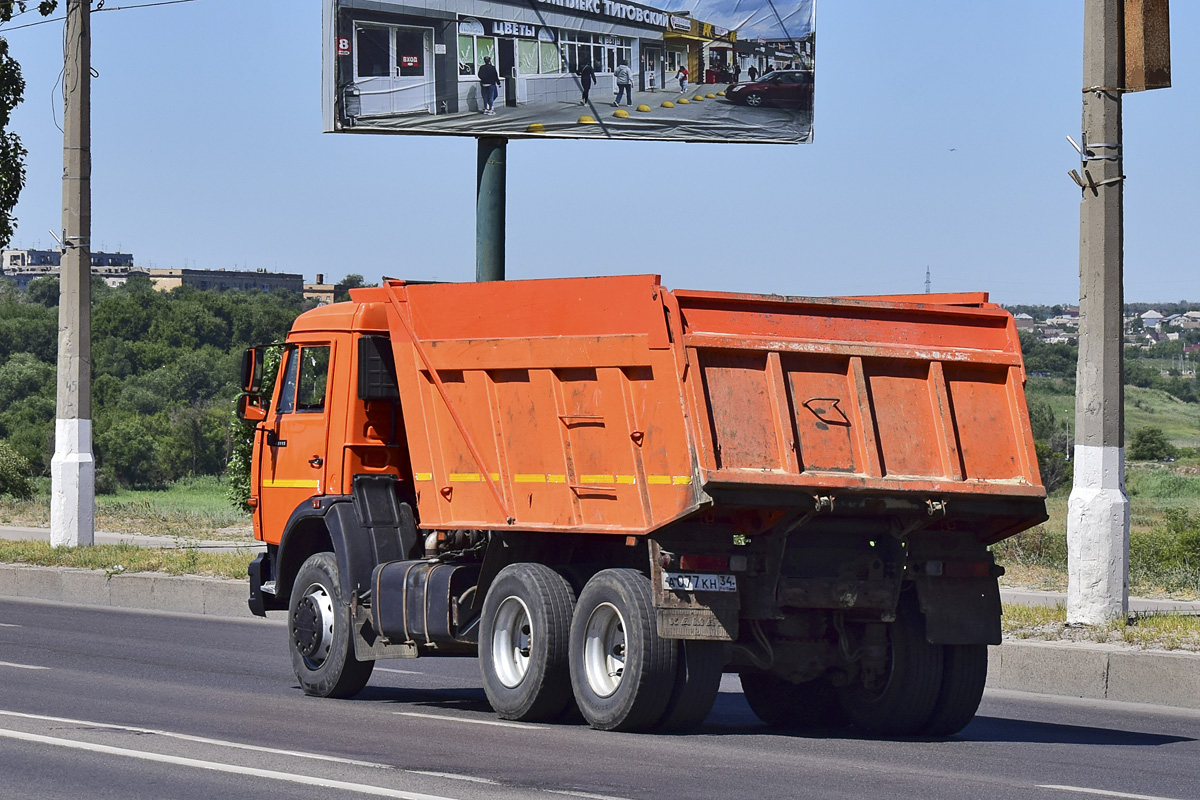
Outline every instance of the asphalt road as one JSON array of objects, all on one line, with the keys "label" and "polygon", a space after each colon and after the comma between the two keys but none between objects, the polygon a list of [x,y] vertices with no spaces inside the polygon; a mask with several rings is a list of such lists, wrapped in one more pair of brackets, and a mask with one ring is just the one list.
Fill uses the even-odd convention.
[{"label": "asphalt road", "polygon": [[720,798],[1044,798],[1139,797],[1200,800],[1200,712],[989,691],[975,721],[951,740],[867,740],[844,731],[820,737],[783,736],[762,726],[747,708],[735,677],[727,677],[716,707],[700,731],[682,736],[598,733],[581,724],[537,725],[502,723],[487,708],[474,659],[432,659],[380,662],[366,692],[351,701],[305,698],[295,686],[285,650],[285,628],[277,621],[241,621],[0,599],[0,798],[328,798],[368,796],[403,798]]}]

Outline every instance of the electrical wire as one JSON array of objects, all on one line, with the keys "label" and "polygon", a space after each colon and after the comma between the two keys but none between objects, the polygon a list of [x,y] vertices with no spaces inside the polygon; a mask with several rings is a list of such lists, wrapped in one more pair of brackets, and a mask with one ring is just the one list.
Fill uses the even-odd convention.
[{"label": "electrical wire", "polygon": [[[98,7],[91,12],[96,13],[115,11],[128,10],[195,2],[199,0],[157,0],[157,2],[151,2],[121,6],[104,7],[103,0]],[[66,17],[55,17],[11,27],[0,27],[0,34],[44,24],[62,21]]]}]

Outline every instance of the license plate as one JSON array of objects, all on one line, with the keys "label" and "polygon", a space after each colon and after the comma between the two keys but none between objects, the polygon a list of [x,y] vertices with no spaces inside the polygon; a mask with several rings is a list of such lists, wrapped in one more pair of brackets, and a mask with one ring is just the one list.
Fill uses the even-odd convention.
[{"label": "license plate", "polygon": [[700,591],[737,592],[737,583],[735,575],[721,574],[711,574],[663,572],[663,588],[669,591],[682,591],[693,592]]}]

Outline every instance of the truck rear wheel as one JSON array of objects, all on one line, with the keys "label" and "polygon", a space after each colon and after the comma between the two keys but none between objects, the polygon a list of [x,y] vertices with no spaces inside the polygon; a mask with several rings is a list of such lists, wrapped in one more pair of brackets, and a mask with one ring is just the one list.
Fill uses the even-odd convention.
[{"label": "truck rear wheel", "polygon": [[336,561],[332,553],[322,552],[309,557],[302,565],[296,577],[290,597],[288,624],[291,662],[298,682],[305,694],[322,697],[346,698],[357,694],[367,683],[373,669],[374,661],[358,661],[354,654],[350,609],[342,600]]},{"label": "truck rear wheel", "polygon": [[799,684],[792,683],[774,674],[759,670],[747,670],[741,673],[741,682],[745,699],[756,716],[769,726],[787,730],[828,730],[844,724],[845,719],[835,690],[825,679],[818,679]]},{"label": "truck rear wheel", "polygon": [[650,729],[662,719],[675,684],[679,642],[659,638],[649,579],[639,572],[629,569],[609,569],[592,576],[580,594],[570,631],[570,675],[577,705],[589,725],[600,730],[640,731]]},{"label": "truck rear wheel", "polygon": [[678,661],[674,686],[665,712],[657,727],[663,731],[675,731],[684,730],[698,726],[706,719],[717,697],[724,668],[728,660],[728,651],[726,643],[719,641],[683,640],[678,643]]},{"label": "truck rear wheel", "polygon": [[487,594],[482,611],[479,658],[485,692],[494,710],[504,719],[530,721],[553,719],[563,713],[572,698],[568,659],[568,643],[575,596],[570,584],[560,575],[546,566],[529,563],[512,564],[500,571]]},{"label": "truck rear wheel", "polygon": [[941,687],[933,713],[923,732],[928,735],[942,737],[956,734],[969,723],[976,713],[985,687],[988,662],[987,646],[982,644],[964,645],[943,645],[944,657]]},{"label": "truck rear wheel", "polygon": [[924,619],[915,603],[902,599],[897,609],[897,620],[889,625],[888,665],[885,671],[870,686],[858,681],[840,689],[839,698],[850,722],[865,733],[887,736],[899,736],[920,734],[932,718],[942,685],[943,665],[943,647],[926,642]]}]

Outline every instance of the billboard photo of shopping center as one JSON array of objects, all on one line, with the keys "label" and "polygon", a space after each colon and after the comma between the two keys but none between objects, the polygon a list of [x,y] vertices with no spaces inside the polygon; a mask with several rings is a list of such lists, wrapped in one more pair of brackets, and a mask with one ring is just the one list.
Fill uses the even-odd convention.
[{"label": "billboard photo of shopping center", "polygon": [[812,141],[815,53],[815,0],[649,0],[653,5],[615,0],[323,0],[323,113],[325,130],[341,132],[772,143],[803,143]]}]

